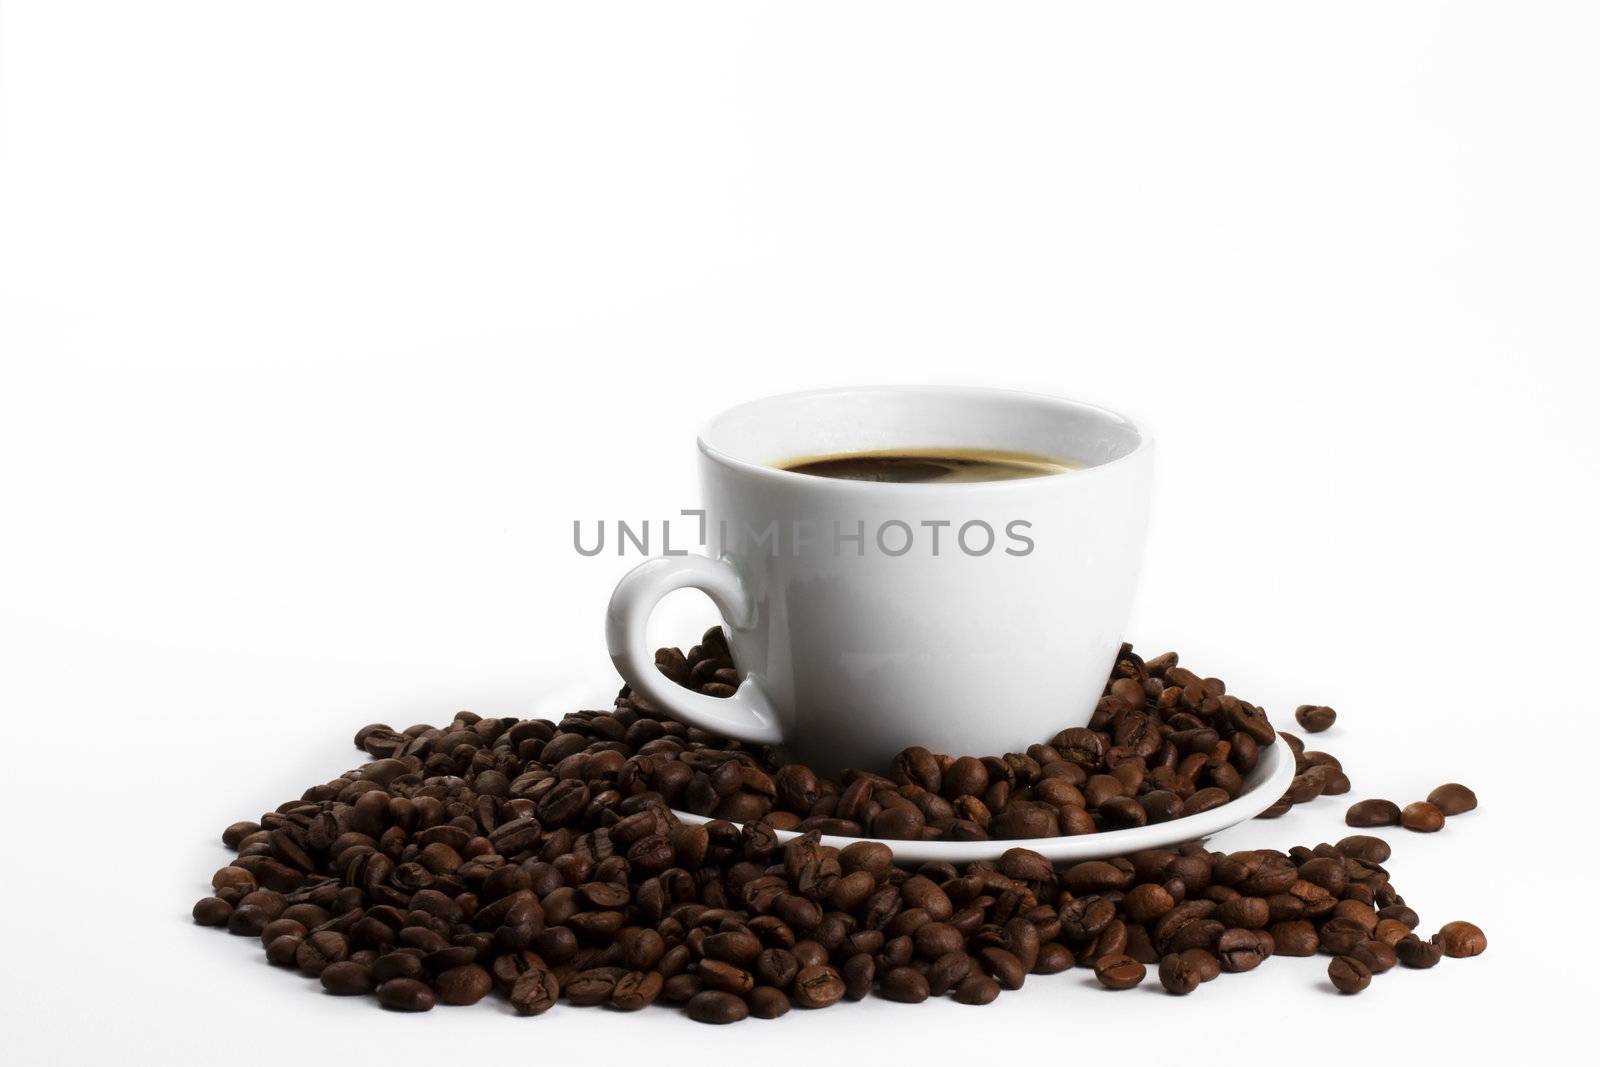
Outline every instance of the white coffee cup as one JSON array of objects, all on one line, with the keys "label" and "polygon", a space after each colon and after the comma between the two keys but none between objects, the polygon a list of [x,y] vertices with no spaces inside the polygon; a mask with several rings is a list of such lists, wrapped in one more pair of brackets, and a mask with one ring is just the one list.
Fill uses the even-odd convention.
[{"label": "white coffee cup", "polygon": [[[1070,400],[999,390],[919,386],[824,389],[752,401],[715,417],[698,437],[708,552],[648,560],[626,575],[613,594],[607,617],[608,650],[622,678],[652,704],[685,723],[738,740],[776,745],[820,771],[883,767],[911,743],[954,755],[1021,751],[1091,717],[1122,639],[1142,555],[1150,485],[1151,440],[1126,417]],[[775,467],[801,457],[898,448],[990,449],[1031,453],[1081,466],[1076,470],[1022,479],[959,483],[884,483],[826,478]],[[649,615],[663,596],[685,586],[706,592],[723,616],[742,681],[733,697],[714,697],[680,687],[659,672],[645,636]]]}]

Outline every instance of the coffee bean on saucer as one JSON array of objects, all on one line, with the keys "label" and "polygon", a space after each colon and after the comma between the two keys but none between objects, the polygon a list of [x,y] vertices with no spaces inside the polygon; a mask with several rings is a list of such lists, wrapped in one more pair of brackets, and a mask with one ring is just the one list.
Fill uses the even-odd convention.
[{"label": "coffee bean on saucer", "polygon": [[1295,712],[1296,720],[1302,728],[1311,733],[1317,733],[1327,730],[1335,723],[1336,713],[1331,707],[1310,705],[1300,705]]},{"label": "coffee bean on saucer", "polygon": [[1369,986],[1371,981],[1371,972],[1366,965],[1357,958],[1342,955],[1334,958],[1328,966],[1328,977],[1337,990],[1344,994],[1353,994],[1361,992]]},{"label": "coffee bean on saucer", "polygon": [[1433,942],[1439,946],[1444,955],[1454,958],[1477,956],[1486,950],[1487,943],[1486,937],[1481,929],[1469,922],[1461,921],[1452,921],[1443,925],[1433,938]]},{"label": "coffee bean on saucer", "polygon": [[1094,972],[1096,977],[1106,988],[1114,990],[1126,990],[1134,988],[1142,982],[1146,974],[1146,966],[1124,953],[1099,957],[1094,964]]},{"label": "coffee bean on saucer", "polygon": [[1412,831],[1428,833],[1435,832],[1443,828],[1445,821],[1445,817],[1442,811],[1431,803],[1419,801],[1409,804],[1403,809],[1400,822],[1403,827]]},{"label": "coffee bean on saucer", "polygon": [[1359,828],[1398,825],[1401,820],[1401,808],[1393,802],[1385,799],[1370,799],[1356,802],[1348,809],[1345,816],[1346,825]]},{"label": "coffee bean on saucer", "polygon": [[1438,809],[1446,816],[1453,816],[1473,810],[1477,807],[1477,798],[1471,789],[1457,783],[1447,783],[1436,788],[1427,796],[1427,801]]}]

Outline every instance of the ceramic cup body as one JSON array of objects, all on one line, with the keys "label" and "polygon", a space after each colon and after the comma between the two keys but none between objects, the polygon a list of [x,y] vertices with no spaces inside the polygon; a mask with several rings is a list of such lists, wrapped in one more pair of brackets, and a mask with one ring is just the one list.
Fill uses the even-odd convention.
[{"label": "ceramic cup body", "polygon": [[[1093,406],[1043,396],[979,389],[907,387],[828,390],[770,398],[738,406],[710,422],[698,441],[708,549],[715,557],[669,557],[645,562],[619,584],[608,614],[608,645],[622,677],[657,706],[696,726],[744,740],[773,743],[819,770],[882,768],[910,743],[957,755],[1020,751],[1091,715],[1122,638],[1141,559],[1148,509],[1151,449],[1148,437],[1126,419]],[[918,484],[845,481],[779,470],[773,465],[800,457],[866,450],[942,447],[1030,452],[1083,465],[1066,473],[1008,481]],[[643,635],[649,612],[665,593],[684,586],[703,589],[721,609],[743,682],[732,698],[712,698],[674,685],[657,671]]]}]

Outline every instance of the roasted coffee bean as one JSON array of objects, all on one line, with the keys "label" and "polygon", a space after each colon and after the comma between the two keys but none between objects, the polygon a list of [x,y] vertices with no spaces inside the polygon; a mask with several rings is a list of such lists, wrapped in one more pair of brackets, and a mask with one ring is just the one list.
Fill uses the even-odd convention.
[{"label": "roasted coffee bean", "polygon": [[712,990],[696,993],[687,1003],[687,1015],[696,1022],[719,1025],[740,1022],[749,1016],[749,1008],[744,1000],[730,993]]},{"label": "roasted coffee bean", "polygon": [[1348,920],[1334,919],[1323,924],[1318,933],[1321,950],[1331,955],[1348,955],[1360,944],[1368,939],[1368,931],[1362,926]]},{"label": "roasted coffee bean", "polygon": [[573,1005],[590,1006],[606,1003],[610,1000],[618,980],[624,973],[620,968],[604,967],[593,967],[576,973],[562,984],[562,993]]},{"label": "roasted coffee bean", "polygon": [[1134,988],[1142,982],[1146,974],[1146,966],[1128,955],[1118,954],[1103,956],[1096,960],[1094,967],[1095,976],[1106,988],[1116,990],[1125,990]]},{"label": "roasted coffee bean", "polygon": [[193,919],[197,924],[207,926],[221,926],[226,925],[234,909],[232,905],[216,896],[201,898],[193,907]]},{"label": "roasted coffee bean", "polygon": [[1311,733],[1318,733],[1326,730],[1332,726],[1336,719],[1336,712],[1331,707],[1308,705],[1300,705],[1295,712],[1295,719],[1303,729]]},{"label": "roasted coffee bean", "polygon": [[[1058,942],[1047,942],[1041,945],[1032,973],[1043,975],[1057,974],[1069,970],[1075,966],[1075,957],[1071,950]],[[1140,958],[1138,954],[1130,950],[1130,954]]]},{"label": "roasted coffee bean", "polygon": [[1391,850],[1389,845],[1381,838],[1368,835],[1351,835],[1340,840],[1335,847],[1340,854],[1368,864],[1382,864],[1390,858]]},{"label": "roasted coffee bean", "polygon": [[964,950],[951,952],[941,957],[930,965],[926,974],[930,995],[939,996],[952,990],[974,972],[973,958]]},{"label": "roasted coffee bean", "polygon": [[520,974],[512,985],[509,998],[514,1009],[521,1015],[539,1015],[553,1007],[560,996],[559,983],[554,973],[541,966],[535,966]]},{"label": "roasted coffee bean", "polygon": [[1445,924],[1433,937],[1433,942],[1438,945],[1445,956],[1456,958],[1476,956],[1484,952],[1487,946],[1487,940],[1482,930],[1472,923],[1463,921],[1453,921]]},{"label": "roasted coffee bean", "polygon": [[853,1001],[863,1000],[871,991],[876,975],[876,965],[872,956],[865,952],[859,952],[847,959],[840,967],[840,976],[845,985],[844,996]]},{"label": "roasted coffee bean", "polygon": [[441,1002],[452,1005],[466,1005],[476,1003],[492,990],[494,982],[489,972],[479,965],[470,963],[452,967],[441,972],[434,981],[438,997]]},{"label": "roasted coffee bean", "polygon": [[426,973],[420,957],[412,952],[398,951],[384,954],[375,959],[371,966],[372,977],[374,984],[381,984],[393,978],[404,978],[421,979]]},{"label": "roasted coffee bean", "polygon": [[1427,796],[1427,801],[1442,812],[1446,816],[1453,816],[1473,810],[1477,807],[1477,799],[1473,791],[1466,786],[1455,783],[1447,783],[1436,788]]},{"label": "roasted coffee bean", "polygon": [[1371,972],[1362,961],[1354,957],[1341,955],[1334,958],[1329,964],[1328,975],[1331,982],[1340,993],[1347,994],[1358,993],[1367,988],[1371,981]]},{"label": "roasted coffee bean", "polygon": [[1000,985],[993,979],[985,975],[975,974],[962,981],[955,989],[954,998],[960,1003],[968,1005],[987,1005],[997,999],[1001,991]]},{"label": "roasted coffee bean", "polygon": [[1271,954],[1274,948],[1270,935],[1264,939],[1261,930],[1234,928],[1225,931],[1217,941],[1216,952],[1223,970],[1236,973],[1252,970]]},{"label": "roasted coffee bean", "polygon": [[317,977],[329,964],[345,960],[349,953],[348,941],[343,935],[330,930],[314,932],[299,944],[295,956],[295,964],[306,976]]},{"label": "roasted coffee bean", "polygon": [[982,948],[978,954],[984,970],[998,981],[1003,988],[1015,990],[1021,988],[1025,981],[1029,968],[1013,953],[1006,949],[994,946]]},{"label": "roasted coffee bean", "polygon": [[793,1000],[800,1007],[814,1009],[830,1007],[844,997],[846,990],[845,982],[837,970],[826,965],[811,965],[801,969],[795,977],[790,993]]},{"label": "roasted coffee bean", "polygon": [[766,949],[756,959],[755,972],[761,982],[782,989],[788,988],[800,969],[800,964],[793,952],[786,949]]},{"label": "roasted coffee bean", "polygon": [[1397,953],[1388,945],[1378,940],[1368,940],[1356,946],[1349,955],[1365,964],[1373,975],[1384,973],[1394,967],[1398,961]]},{"label": "roasted coffee bean", "polygon": [[1194,970],[1202,982],[1208,982],[1219,976],[1221,972],[1220,963],[1216,956],[1204,949],[1188,949],[1177,954]]},{"label": "roasted coffee bean", "polygon": [[652,1004],[660,995],[665,980],[658,972],[631,971],[618,978],[611,993],[611,1006],[622,1011],[638,1011]]},{"label": "roasted coffee bean", "polygon": [[756,1018],[769,1020],[778,1018],[787,1013],[791,1007],[790,998],[780,989],[770,986],[757,986],[746,998],[750,1014]]},{"label": "roasted coffee bean", "polygon": [[879,994],[888,999],[904,1003],[920,1003],[929,997],[929,984],[927,978],[919,971],[910,966],[893,968],[881,977],[879,984]]},{"label": "roasted coffee bean", "polygon": [[1360,828],[1394,825],[1399,825],[1401,818],[1401,808],[1391,801],[1383,799],[1370,799],[1355,803],[1346,811],[1345,822],[1348,826]]},{"label": "roasted coffee bean", "polygon": [[[755,978],[750,972],[731,964],[708,958],[700,961],[696,966],[696,973],[706,988],[744,995],[755,985]],[[609,996],[609,989],[605,995]]]},{"label": "roasted coffee bean", "polygon": [[343,996],[365,995],[372,992],[375,987],[372,970],[369,966],[352,961],[347,960],[330,964],[321,971],[320,980],[325,990],[331,994]]},{"label": "roasted coffee bean", "polygon": [[299,949],[304,940],[303,936],[295,934],[286,934],[273,939],[266,947],[266,957],[271,964],[285,967],[294,966]]},{"label": "roasted coffee bean", "polygon": [[436,1002],[433,991],[421,981],[405,978],[394,978],[377,987],[377,996],[380,1004],[390,1010],[406,1012],[419,1012],[431,1010]]},{"label": "roasted coffee bean", "polygon": [[1440,809],[1428,802],[1415,802],[1407,805],[1402,811],[1400,822],[1403,827],[1409,830],[1428,833],[1435,832],[1443,828],[1446,817]]},{"label": "roasted coffee bean", "polygon": [[1318,932],[1311,922],[1303,920],[1289,920],[1273,924],[1269,929],[1274,945],[1274,952],[1279,955],[1302,957],[1316,955],[1320,946]]},{"label": "roasted coffee bean", "polygon": [[1185,995],[1197,988],[1204,980],[1196,966],[1182,954],[1169,954],[1161,959],[1158,969],[1158,977],[1164,989],[1169,993],[1177,995]]},{"label": "roasted coffee bean", "polygon": [[1413,935],[1403,938],[1394,945],[1394,951],[1399,962],[1406,967],[1416,969],[1426,969],[1435,966],[1444,954],[1439,944],[1432,941],[1425,941]]}]

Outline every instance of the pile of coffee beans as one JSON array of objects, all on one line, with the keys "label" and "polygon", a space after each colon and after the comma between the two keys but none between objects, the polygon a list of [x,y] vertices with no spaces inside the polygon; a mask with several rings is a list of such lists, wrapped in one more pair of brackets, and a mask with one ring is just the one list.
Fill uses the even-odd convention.
[{"label": "pile of coffee beans", "polygon": [[[890,769],[849,769],[836,779],[820,776],[807,766],[785,762],[774,750],[728,743],[691,732],[692,745],[648,760],[647,783],[678,810],[740,822],[763,820],[780,829],[882,839],[1011,840],[1085,834],[1157,823],[1209,810],[1238,797],[1262,750],[1279,736],[1261,708],[1228,693],[1222,679],[1200,676],[1180,666],[1174,652],[1146,660],[1124,645],[1088,726],[1065,729],[1020,753],[951,756],[915,746],[900,753]],[[671,680],[712,696],[731,696],[739,680],[722,629],[713,628],[687,654],[673,647],[656,652],[657,667]],[[1263,817],[1279,816],[1293,805],[1348,792],[1351,786],[1337,759],[1325,752],[1307,752],[1298,738],[1284,734],[1297,760],[1297,773],[1288,791]],[[656,714],[641,695],[625,693],[618,706]]]},{"label": "pile of coffee beans", "polygon": [[1424,801],[1416,801],[1402,808],[1394,802],[1384,799],[1370,799],[1354,803],[1346,812],[1345,821],[1350,827],[1368,828],[1382,826],[1398,825],[1412,831],[1430,833],[1443,829],[1447,818],[1473,810],[1477,807],[1477,797],[1471,789],[1458,783],[1446,783],[1433,790]]},{"label": "pile of coffee beans", "polygon": [[[464,711],[442,726],[365,726],[355,738],[372,760],[222,834],[237,856],[212,877],[212,893],[193,906],[194,921],[259,940],[270,962],[316,980],[331,995],[366,997],[395,1012],[468,1004],[496,995],[518,1013],[537,1016],[561,1002],[632,1011],[657,1003],[676,1005],[701,1023],[728,1023],[877,996],[910,1004],[946,995],[963,1004],[984,1005],[1035,977],[1085,967],[1108,989],[1133,989],[1153,968],[1165,990],[1186,994],[1221,974],[1252,970],[1272,955],[1330,954],[1335,986],[1355,990],[1396,963],[1417,968],[1484,951],[1485,936],[1471,923],[1447,923],[1429,939],[1388,878],[1388,844],[1363,835],[1309,848],[1216,853],[1195,844],[1057,868],[1036,852],[1013,847],[994,863],[896,865],[889,846],[864,840],[839,850],[820,845],[816,829],[780,846],[772,819],[687,825],[675,817],[655,775],[661,762],[747,783],[748,755],[694,767],[685,756],[718,748],[624,695],[612,712],[578,711],[559,721],[488,719]],[[1260,743],[1255,712],[1232,713],[1201,683],[1200,707],[1155,716],[1160,752],[1178,732],[1207,729],[1179,717],[1234,721],[1234,734]],[[1191,752],[1195,793],[1208,788],[1220,738]],[[1110,747],[1132,747],[1111,714],[1092,732],[1109,734]]]}]

